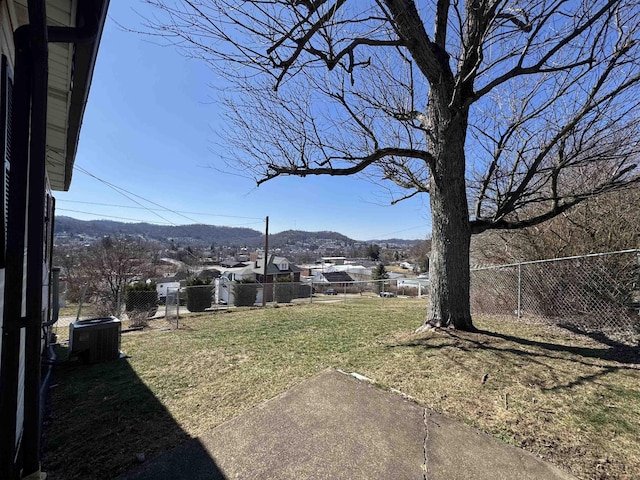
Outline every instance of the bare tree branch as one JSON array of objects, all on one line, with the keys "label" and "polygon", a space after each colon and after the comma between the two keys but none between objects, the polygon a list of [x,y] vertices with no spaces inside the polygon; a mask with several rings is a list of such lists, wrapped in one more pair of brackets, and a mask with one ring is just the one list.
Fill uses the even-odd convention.
[{"label": "bare tree branch", "polygon": [[276,164],[271,164],[267,165],[268,172],[263,179],[259,180],[258,185],[278,176],[285,175],[293,175],[303,177],[309,175],[321,175],[344,176],[352,175],[361,172],[369,166],[389,156],[408,157],[420,159],[428,162],[432,159],[431,155],[424,151],[393,148],[382,148],[363,158],[343,158],[339,160],[346,160],[358,162],[354,166],[346,168],[335,168],[331,166],[331,159],[327,161],[328,167],[314,167],[303,168],[295,166],[293,168],[289,167],[282,167]]}]

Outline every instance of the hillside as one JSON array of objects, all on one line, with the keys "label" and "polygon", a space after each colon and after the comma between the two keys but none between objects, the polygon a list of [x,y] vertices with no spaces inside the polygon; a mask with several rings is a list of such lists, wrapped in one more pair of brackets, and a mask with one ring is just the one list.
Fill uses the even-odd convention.
[{"label": "hillside", "polygon": [[55,234],[58,240],[80,238],[84,237],[93,238],[99,238],[106,235],[115,236],[138,236],[148,240],[153,240],[165,243],[173,241],[180,243],[198,245],[211,245],[212,243],[228,245],[249,246],[257,246],[263,242],[263,234],[259,231],[247,228],[227,227],[200,224],[171,226],[142,223],[128,223],[103,220],[84,221],[64,216],[57,216],[55,223]]},{"label": "hillside", "polygon": [[[56,243],[61,244],[77,241],[84,241],[102,237],[106,235],[113,236],[135,236],[165,244],[174,242],[178,244],[210,246],[211,244],[233,246],[261,247],[264,243],[264,234],[260,231],[248,228],[229,227],[199,224],[189,225],[169,226],[144,223],[128,223],[105,220],[94,220],[86,221],[64,216],[56,216],[55,227]],[[358,242],[342,234],[330,231],[310,232],[295,230],[289,230],[269,235],[269,243],[272,248],[282,248],[294,245],[322,243],[328,242],[348,246]]]},{"label": "hillside", "polygon": [[297,230],[289,230],[270,235],[269,240],[271,246],[278,247],[283,247],[287,245],[291,245],[305,243],[312,243],[321,240],[327,240],[344,243],[346,245],[350,245],[357,241],[346,236],[336,232],[329,231],[309,232]]}]

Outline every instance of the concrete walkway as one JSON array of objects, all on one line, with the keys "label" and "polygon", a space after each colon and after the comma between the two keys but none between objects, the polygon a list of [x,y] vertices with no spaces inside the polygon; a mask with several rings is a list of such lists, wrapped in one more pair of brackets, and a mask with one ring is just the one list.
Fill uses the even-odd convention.
[{"label": "concrete walkway", "polygon": [[425,409],[399,395],[381,390],[367,382],[333,370],[327,370],[286,392],[215,428],[205,437],[192,440],[141,465],[136,469],[120,477],[121,480],[203,479],[283,479],[340,479],[367,480],[371,479],[484,480],[574,479],[570,475],[524,451],[507,445],[474,429]]}]

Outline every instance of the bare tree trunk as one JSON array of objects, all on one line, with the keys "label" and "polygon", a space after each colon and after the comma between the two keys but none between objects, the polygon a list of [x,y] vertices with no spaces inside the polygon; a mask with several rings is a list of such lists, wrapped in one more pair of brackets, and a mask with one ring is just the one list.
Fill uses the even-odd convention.
[{"label": "bare tree trunk", "polygon": [[432,220],[432,246],[429,269],[430,277],[430,301],[428,314],[424,323],[417,331],[422,331],[437,327],[455,328],[462,330],[474,330],[470,312],[470,290],[469,251],[471,235],[465,181],[465,145],[467,112],[463,110],[453,111],[447,107],[445,102],[439,103],[434,94],[430,100],[430,119],[434,134],[439,141],[435,142],[432,147],[437,154],[430,173],[430,201]]},{"label": "bare tree trunk", "polygon": [[432,222],[432,247],[429,270],[430,274],[430,301],[427,319],[421,329],[427,329],[431,327],[449,327],[464,330],[473,330],[470,309],[470,286],[469,255],[470,233],[466,202],[463,206],[459,200],[460,189],[464,190],[464,182],[444,181],[438,190],[432,189],[431,198]]}]

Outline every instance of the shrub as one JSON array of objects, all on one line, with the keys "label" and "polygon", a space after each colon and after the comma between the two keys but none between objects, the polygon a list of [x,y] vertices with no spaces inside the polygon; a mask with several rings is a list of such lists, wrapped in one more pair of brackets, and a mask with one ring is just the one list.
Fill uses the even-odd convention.
[{"label": "shrub", "polygon": [[211,307],[213,294],[213,288],[211,285],[211,279],[202,279],[194,278],[187,283],[186,294],[187,297],[186,302],[187,309],[191,312],[202,312]]},{"label": "shrub", "polygon": [[127,286],[125,292],[125,307],[127,312],[138,311],[144,311],[149,312],[149,316],[154,315],[157,309],[158,298],[156,288],[156,284],[153,282],[148,283],[144,282],[137,282]]},{"label": "shrub", "polygon": [[126,290],[127,292],[138,291],[156,291],[156,283],[154,282],[149,282],[149,283],[141,281],[139,281],[132,284],[126,286]]},{"label": "shrub", "polygon": [[254,306],[257,296],[258,284],[252,281],[242,280],[244,281],[234,283],[234,302],[236,306]]},{"label": "shrub", "polygon": [[295,285],[292,283],[292,279],[290,275],[276,277],[276,282],[274,286],[275,297],[275,301],[281,303],[288,303],[292,301],[294,294],[294,289]]}]

